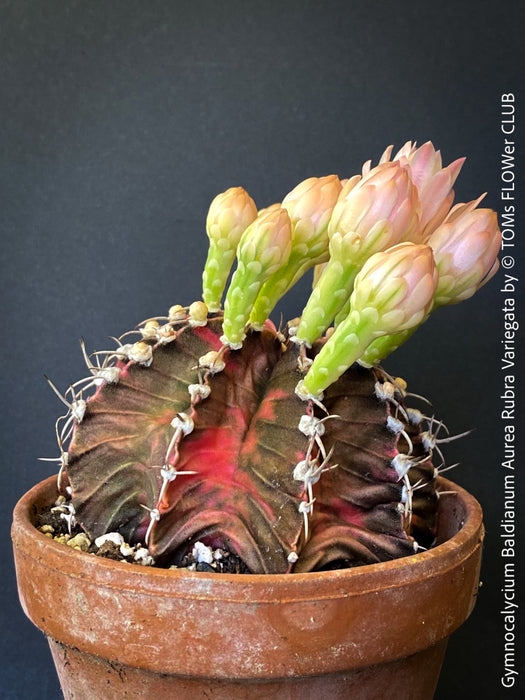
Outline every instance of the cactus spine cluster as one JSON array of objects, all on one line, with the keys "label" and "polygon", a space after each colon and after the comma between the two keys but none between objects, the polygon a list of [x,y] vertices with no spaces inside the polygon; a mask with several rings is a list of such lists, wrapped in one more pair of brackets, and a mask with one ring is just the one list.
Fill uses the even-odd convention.
[{"label": "cactus spine cluster", "polygon": [[[442,169],[439,153],[428,143],[418,149],[409,143],[392,159],[388,148],[376,169],[365,163],[362,174],[345,182],[333,175],[304,181],[279,203],[258,212],[252,199],[242,188],[233,188],[213,200],[206,224],[210,245],[203,276],[203,299],[185,307],[173,305],[166,316],[149,319],[139,326],[135,343],[118,342],[115,349],[84,356],[90,375],[70,387],[62,398],[68,409],[55,426],[60,452],[59,489],[70,496],[76,519],[92,538],[117,529],[131,542],[144,541],[158,565],[179,565],[196,543],[235,554],[251,573],[301,572],[371,563],[407,555],[433,544],[438,496],[435,478],[444,465],[439,446],[443,424],[407,405],[406,383],[387,374],[377,363],[412,333],[437,306],[468,298],[495,273],[501,237],[494,212],[476,208],[480,200],[452,208],[453,188],[462,160]],[[306,271],[317,265],[316,284],[301,317],[278,331],[267,317],[279,299]],[[238,262],[222,308],[221,300],[235,256]]]}]

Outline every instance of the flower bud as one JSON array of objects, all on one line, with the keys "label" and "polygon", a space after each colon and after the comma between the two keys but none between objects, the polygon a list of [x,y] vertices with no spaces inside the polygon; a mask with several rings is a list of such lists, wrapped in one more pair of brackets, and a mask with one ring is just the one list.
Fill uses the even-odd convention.
[{"label": "flower bud", "polygon": [[220,246],[223,250],[230,249],[235,251],[242,235],[246,229],[257,217],[257,209],[255,203],[243,187],[232,187],[214,198],[209,209],[206,222],[206,228],[208,237],[218,243],[223,242]]},{"label": "flower bud", "polygon": [[207,232],[210,242],[208,256],[203,274],[203,298],[211,311],[217,311],[220,307],[220,302],[229,272],[234,259],[237,246],[244,231],[257,217],[257,209],[253,200],[242,187],[233,187],[215,197],[210,206],[206,223]]},{"label": "flower bud", "polygon": [[328,241],[326,233],[332,211],[341,191],[341,184],[339,178],[335,175],[330,175],[321,178],[313,177],[307,179],[298,184],[284,199],[282,205],[288,212],[291,221],[292,233],[292,250],[303,256],[315,257],[321,252],[327,251]]},{"label": "flower bud", "polygon": [[[338,200],[329,223],[328,232],[330,239],[338,232],[342,237],[349,233],[353,235],[356,256],[361,254],[368,255],[405,240],[409,239],[419,225],[419,203],[416,189],[412,183],[410,170],[406,165],[395,162],[381,164],[372,169],[351,188],[346,195]],[[388,233],[384,240],[377,241],[370,234],[379,222],[387,222]]]},{"label": "flower bud", "polygon": [[419,324],[426,316],[432,304],[438,277],[431,249],[427,246],[408,243],[402,243],[383,252],[376,253],[365,264],[356,278],[349,316],[335,330],[316,357],[301,385],[301,393],[316,396],[337,379],[354,362],[360,358],[367,347],[375,338],[409,329]]},{"label": "flower bud", "polygon": [[440,151],[436,151],[433,145],[430,141],[417,148],[408,141],[393,159],[409,163],[412,180],[417,189],[421,205],[421,219],[420,226],[421,240],[425,240],[428,235],[439,226],[449,211],[453,201],[454,195],[453,186],[464,162],[465,158],[458,159],[446,167],[442,168],[442,161]]},{"label": "flower bud", "polygon": [[406,242],[374,255],[365,264],[356,279],[354,291],[351,298],[351,314],[378,315],[375,324],[376,331],[381,331],[380,335],[399,332],[415,326],[426,316],[432,305],[434,294],[438,281],[438,275],[432,251],[428,245],[414,244]]},{"label": "flower bud", "polygon": [[261,327],[278,301],[302,276],[306,271],[316,264],[328,259],[328,245],[327,226],[335,203],[341,190],[340,180],[335,174],[319,178],[312,177],[300,183],[284,198],[282,205],[288,212],[291,221],[292,241],[291,253],[287,264],[272,275],[263,286],[256,301],[249,321],[256,327]]},{"label": "flower bud", "polygon": [[246,229],[239,242],[237,253],[239,264],[250,265],[257,270],[267,278],[280,267],[287,262],[291,251],[291,223],[287,211],[279,206],[273,205],[261,212],[252,224]]},{"label": "flower bud", "polygon": [[498,225],[496,213],[490,209],[475,209],[476,201],[468,204],[460,204],[453,208],[445,221],[428,239],[428,245],[432,247],[439,274],[439,281],[435,297],[435,306],[457,303],[470,297],[495,274],[499,266],[497,256],[500,250],[502,238]]},{"label": "flower bud", "polygon": [[[432,249],[439,276],[432,307],[427,315],[437,307],[448,304],[454,304],[470,297],[495,274],[499,266],[497,257],[501,244],[501,234],[498,227],[496,214],[488,209],[476,209],[483,196],[468,203],[456,205],[448,214],[445,221],[429,238],[427,243]],[[368,346],[359,361],[364,366],[375,365],[409,339],[418,326],[407,330],[377,338]]]},{"label": "flower bud", "polygon": [[353,186],[348,188],[346,195],[339,198],[336,204],[328,227],[330,259],[310,297],[304,310],[297,335],[298,340],[310,345],[320,336],[348,300],[353,288],[355,277],[369,256],[393,246],[413,234],[417,228],[419,220],[419,202],[416,189],[411,180],[408,166],[397,162],[379,164],[363,177],[355,180]]},{"label": "flower bud", "polygon": [[246,230],[240,240],[237,251],[238,265],[228,290],[224,306],[223,341],[233,347],[237,347],[243,340],[245,326],[257,296],[264,282],[276,271],[287,263],[291,250],[291,225],[289,216],[286,210],[280,207],[272,206],[261,212],[257,218]]}]

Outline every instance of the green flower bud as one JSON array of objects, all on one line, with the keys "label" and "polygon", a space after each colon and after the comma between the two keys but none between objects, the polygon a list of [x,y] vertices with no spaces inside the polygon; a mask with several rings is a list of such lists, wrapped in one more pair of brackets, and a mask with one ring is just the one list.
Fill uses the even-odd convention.
[{"label": "green flower bud", "polygon": [[274,273],[264,284],[258,296],[250,317],[250,323],[256,327],[260,327],[268,317],[278,301],[302,276],[311,267],[328,259],[328,242],[327,227],[335,203],[341,190],[340,180],[335,174],[320,178],[310,178],[300,183],[284,199],[282,205],[288,212],[291,221],[292,239],[292,250],[287,264]]},{"label": "green flower bud", "polygon": [[367,347],[376,338],[406,330],[418,325],[426,316],[431,305],[438,280],[437,272],[431,249],[427,246],[408,243],[403,243],[372,256],[365,264],[356,278],[354,291],[351,298],[351,308],[349,316],[335,330],[314,360],[301,386],[301,394],[317,395],[336,380],[348,367],[360,358]]},{"label": "green flower bud", "polygon": [[218,311],[226,282],[235,257],[236,249],[242,235],[246,229],[257,217],[257,209],[253,200],[242,187],[233,187],[215,197],[210,206],[206,223],[207,234],[210,240],[208,255],[203,274],[203,298],[210,311]]},{"label": "green flower bud", "polygon": [[270,276],[287,263],[291,250],[291,224],[287,211],[279,206],[272,206],[262,211],[257,218],[245,231],[239,243],[237,252],[238,264],[227,293],[224,307],[223,342],[235,347],[242,343],[245,335],[245,326],[262,285]]}]

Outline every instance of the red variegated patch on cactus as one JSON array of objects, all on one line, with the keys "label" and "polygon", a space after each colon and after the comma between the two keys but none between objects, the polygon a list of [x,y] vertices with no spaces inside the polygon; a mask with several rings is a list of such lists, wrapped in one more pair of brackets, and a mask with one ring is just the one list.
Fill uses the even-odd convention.
[{"label": "red variegated patch on cactus", "polygon": [[[252,571],[282,571],[291,568],[286,556],[295,549],[302,529],[302,517],[298,511],[302,486],[292,478],[293,465],[303,457],[307,439],[296,429],[304,406],[293,390],[300,376],[296,370],[295,349],[284,354],[274,331],[266,330],[248,337],[241,351],[227,353],[225,369],[213,378],[211,395],[195,409],[195,430],[182,441],[177,470],[197,473],[178,476],[170,485],[159,509],[161,518],[151,535],[150,550],[160,560],[179,559],[194,541],[201,540],[236,553]],[[69,451],[68,472],[78,519],[93,537],[116,528],[132,540],[143,538],[150,517],[146,509],[154,509],[161,486],[160,472],[173,431],[171,422],[179,412],[188,411],[190,405],[189,384],[198,382],[198,361],[201,356],[220,347],[220,324],[214,322],[203,328],[185,327],[171,344],[155,348],[152,366],[129,365],[117,386],[103,386],[89,402],[84,420],[76,429]]]},{"label": "red variegated patch on cactus", "polygon": [[[181,442],[179,468],[197,474],[178,478],[170,484],[161,512],[161,517],[153,532],[151,552],[161,558],[170,552],[185,553],[189,542],[198,541],[236,553],[252,572],[282,572],[292,568],[287,555],[296,550],[302,527],[302,518],[298,511],[302,485],[292,479],[293,465],[305,456],[306,438],[296,429],[303,407],[293,391],[299,375],[295,370],[296,356],[293,348],[280,357],[272,353],[281,346],[274,336],[265,330],[262,335],[249,334],[242,352],[229,353],[225,369],[213,378],[211,395],[198,406],[194,431]],[[248,359],[261,350],[261,344],[269,344],[270,351],[263,354],[271,360],[267,365],[260,364],[260,371]]]}]

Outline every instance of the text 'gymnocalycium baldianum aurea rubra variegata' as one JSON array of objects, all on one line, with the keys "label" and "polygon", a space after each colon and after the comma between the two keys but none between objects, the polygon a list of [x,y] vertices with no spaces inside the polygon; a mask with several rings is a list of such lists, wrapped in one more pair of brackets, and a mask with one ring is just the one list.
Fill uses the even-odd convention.
[{"label": "text 'gymnocalycium baldianum aurea rubra variegata'", "polygon": [[[429,142],[418,148],[409,142],[394,156],[388,147],[375,167],[366,162],[361,173],[344,180],[335,175],[306,178],[279,202],[260,210],[243,187],[234,187],[214,198],[205,222],[210,244],[203,275],[203,301],[171,307],[165,316],[152,317],[118,339],[116,348],[84,355],[89,373],[60,396],[68,409],[55,425],[60,452],[59,490],[70,497],[70,512],[92,538],[117,529],[131,542],[144,542],[158,566],[179,565],[195,546],[230,552],[252,573],[300,572],[373,563],[407,555],[433,544],[438,499],[437,476],[445,468],[440,443],[450,440],[443,423],[406,404],[411,395],[402,379],[389,376],[378,363],[410,336],[436,308],[467,299],[496,273],[501,239],[495,212],[479,207],[481,199],[453,206],[453,187],[464,160],[460,159],[443,168],[440,154]],[[278,331],[268,318],[281,297],[312,267],[315,285],[300,316]]]}]

